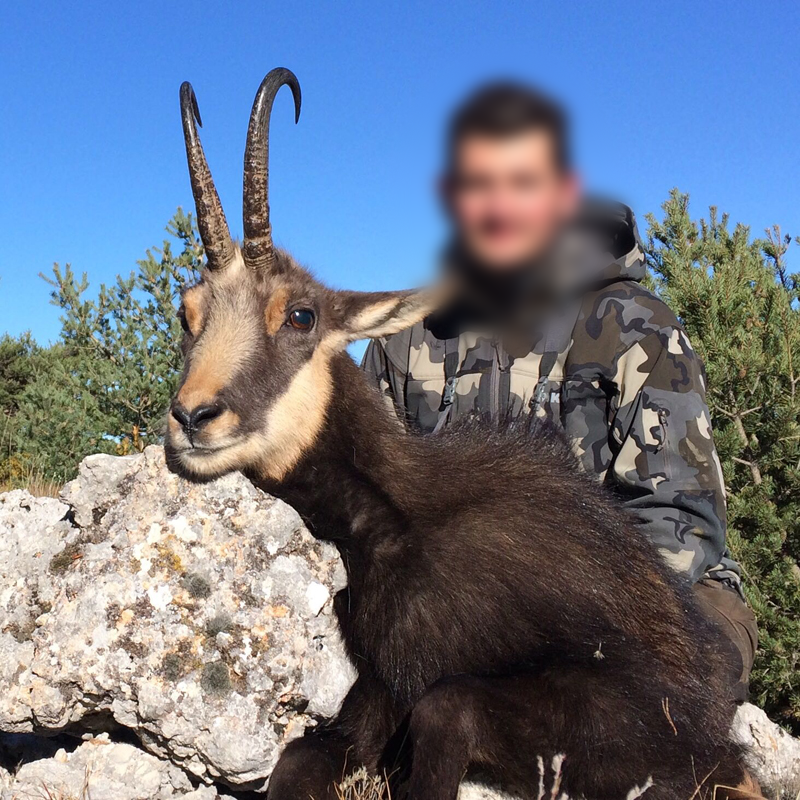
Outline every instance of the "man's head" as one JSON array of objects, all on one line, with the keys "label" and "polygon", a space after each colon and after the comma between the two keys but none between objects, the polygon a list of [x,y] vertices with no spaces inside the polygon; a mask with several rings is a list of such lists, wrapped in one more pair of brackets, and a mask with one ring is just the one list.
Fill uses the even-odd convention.
[{"label": "man's head", "polygon": [[458,108],[451,119],[447,143],[447,166],[443,184],[444,200],[459,240],[470,256],[487,269],[500,272],[516,269],[541,255],[551,244],[563,225],[575,212],[579,199],[579,183],[573,171],[569,151],[568,119],[562,106],[537,90],[517,83],[496,83],[480,89]]}]

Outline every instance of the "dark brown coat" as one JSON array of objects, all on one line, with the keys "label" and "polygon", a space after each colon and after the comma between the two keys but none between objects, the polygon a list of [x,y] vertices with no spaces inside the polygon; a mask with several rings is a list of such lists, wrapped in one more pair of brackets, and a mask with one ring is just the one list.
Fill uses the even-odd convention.
[{"label": "dark brown coat", "polygon": [[[327,424],[315,445],[280,484],[253,480],[295,505],[316,535],[336,542],[346,567],[350,586],[336,597],[337,616],[359,677],[338,718],[288,750],[271,781],[270,799],[304,798],[304,778],[313,797],[348,763],[410,774],[410,795],[417,800],[454,800],[458,781],[468,767],[478,767],[529,798],[538,796],[538,755],[547,763],[564,754],[562,788],[572,797],[623,798],[632,787],[654,781],[646,797],[688,800],[700,783],[736,785],[742,777],[735,748],[726,739],[734,707],[725,695],[724,663],[683,579],[670,572],[649,542],[632,530],[629,518],[599,486],[581,474],[565,441],[553,428],[520,426],[499,432],[478,423],[427,439],[401,432],[348,356],[332,362],[334,393]],[[323,751],[332,771],[320,777],[308,770],[310,749]],[[596,578],[590,583],[579,578],[587,568]]]}]

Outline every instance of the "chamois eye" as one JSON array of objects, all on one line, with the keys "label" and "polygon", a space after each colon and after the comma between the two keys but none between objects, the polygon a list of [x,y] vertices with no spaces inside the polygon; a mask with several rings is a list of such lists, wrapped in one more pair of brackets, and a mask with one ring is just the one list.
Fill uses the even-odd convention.
[{"label": "chamois eye", "polygon": [[296,309],[290,313],[288,320],[288,324],[295,329],[303,331],[309,331],[313,328],[315,320],[315,315],[313,311],[309,309]]}]

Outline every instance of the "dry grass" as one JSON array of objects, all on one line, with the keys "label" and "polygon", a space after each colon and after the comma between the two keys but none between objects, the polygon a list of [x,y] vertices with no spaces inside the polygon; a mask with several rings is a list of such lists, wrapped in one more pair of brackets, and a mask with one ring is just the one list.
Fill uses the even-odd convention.
[{"label": "dry grass", "polygon": [[22,489],[37,497],[57,497],[61,487],[60,483],[47,477],[41,468],[33,466],[28,457],[15,452],[11,438],[10,423],[10,417],[0,412],[0,492],[9,491],[15,489]]},{"label": "dry grass", "polygon": [[35,497],[50,497],[57,498],[62,487],[60,483],[54,480],[47,478],[41,471],[31,471],[20,480],[15,482],[14,486],[0,485],[0,491],[7,491],[13,488],[20,488],[25,490]]},{"label": "dry grass", "polygon": [[61,483],[52,479],[46,477],[42,471],[37,469],[26,469],[13,479],[8,479],[0,482],[0,493],[17,489],[22,489],[27,491],[32,495],[36,497],[52,497],[57,498],[62,487]]},{"label": "dry grass", "polygon": [[391,800],[391,793],[388,785],[382,776],[378,777],[369,776],[363,767],[348,777],[336,788],[337,800]]}]

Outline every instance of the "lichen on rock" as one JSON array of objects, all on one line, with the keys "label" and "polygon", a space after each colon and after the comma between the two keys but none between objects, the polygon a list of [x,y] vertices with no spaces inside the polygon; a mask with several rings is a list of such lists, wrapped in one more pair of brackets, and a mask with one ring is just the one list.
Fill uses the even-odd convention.
[{"label": "lichen on rock", "polygon": [[262,787],[284,744],[336,711],[353,677],[332,615],[332,597],[346,580],[335,548],[312,538],[293,509],[259,491],[238,474],[204,485],[189,484],[167,471],[161,448],[151,447],[144,454],[126,457],[93,456],[83,461],[78,478],[64,488],[61,500],[32,498],[22,491],[0,497],[0,731],[46,733],[79,729],[84,720],[99,716],[135,732],[150,752],[171,761],[202,782],[220,780],[234,787]]}]

